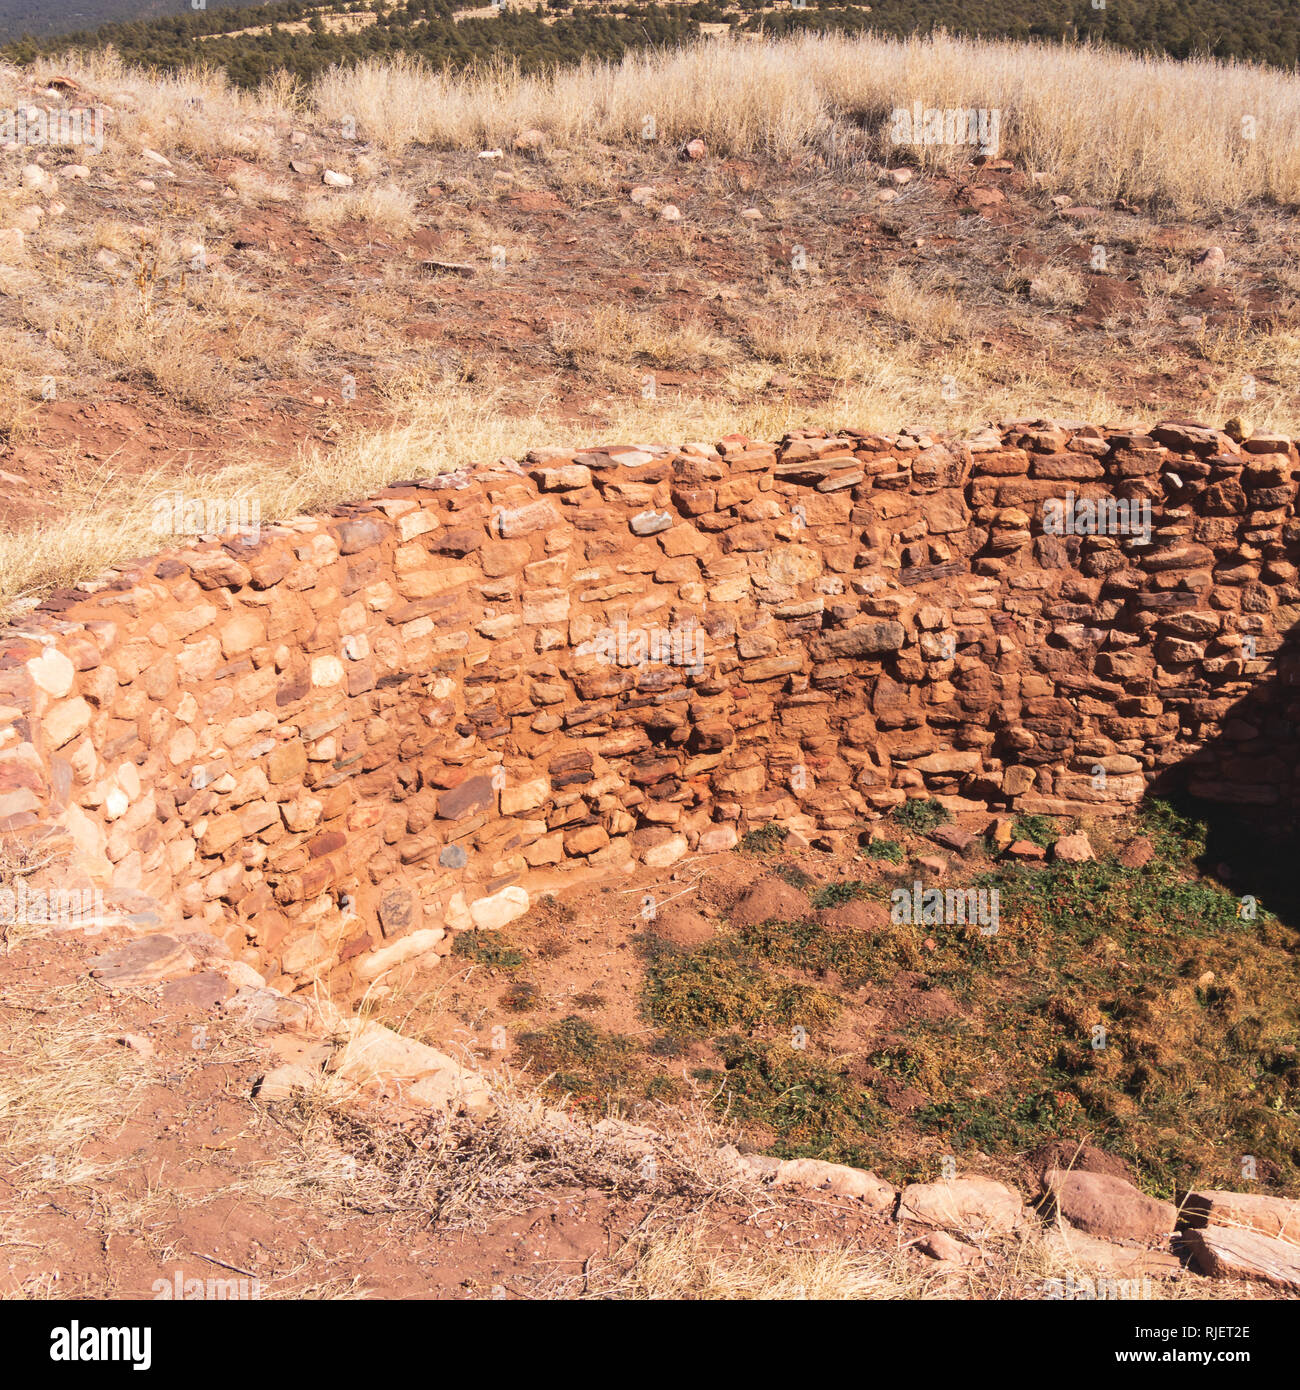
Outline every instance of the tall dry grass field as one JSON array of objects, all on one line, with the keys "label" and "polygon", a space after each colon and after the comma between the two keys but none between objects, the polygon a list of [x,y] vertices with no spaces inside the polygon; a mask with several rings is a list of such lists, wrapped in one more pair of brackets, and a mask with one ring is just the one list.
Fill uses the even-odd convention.
[{"label": "tall dry grass field", "polygon": [[[890,113],[897,107],[982,108],[1001,112],[1001,154],[1019,159],[1081,197],[1140,201],[1189,216],[1262,198],[1284,204],[1300,198],[1300,78],[1249,64],[1139,57],[1096,48],[973,41],[941,35],[920,38],[814,36],[757,44],[709,41],[673,52],[631,54],[618,63],[590,62],[546,76],[524,76],[508,64],[461,73],[437,73],[408,58],[331,70],[306,92],[283,74],[252,95],[232,90],[220,73],[200,72],[162,79],[124,68],[112,52],[42,61],[33,69],[38,79],[68,70],[94,88],[124,94],[121,135],[197,153],[226,150],[257,158],[272,125],[313,119],[332,126],[354,121],[358,136],[393,156],[416,144],[451,150],[503,145],[525,128],[540,129],[559,146],[639,142],[649,115],[662,141],[703,137],[718,153],[786,158],[829,145],[837,132],[866,128],[879,155],[889,153]],[[969,150],[933,146],[917,151],[930,167],[968,157]],[[0,102],[18,75],[0,70]]]},{"label": "tall dry grass field", "polygon": [[[836,128],[865,127],[876,136],[878,154],[889,151],[890,112],[899,107],[984,108],[1001,112],[1002,154],[1021,159],[1083,197],[1142,201],[1190,215],[1259,198],[1288,202],[1300,196],[1300,79],[1251,65],[1135,57],[1094,48],[981,42],[939,36],[902,41],[875,37],[807,37],[767,44],[708,43],[672,53],[630,55],[618,64],[589,63],[546,77],[525,77],[509,67],[464,75],[432,73],[409,61],[334,70],[319,81],[307,98],[317,117],[334,123],[352,117],[365,137],[394,153],[416,142],[446,148],[502,144],[524,128],[539,128],[559,145],[636,142],[651,115],[661,139],[703,138],[722,154],[786,157],[829,143]],[[968,156],[968,151],[932,146],[922,152],[931,166]]]}]

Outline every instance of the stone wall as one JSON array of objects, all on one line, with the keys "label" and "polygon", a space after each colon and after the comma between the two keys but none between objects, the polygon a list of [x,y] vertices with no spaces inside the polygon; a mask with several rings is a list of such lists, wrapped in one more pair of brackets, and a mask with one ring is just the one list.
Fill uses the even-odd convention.
[{"label": "stone wall", "polygon": [[[1178,772],[1198,794],[1292,813],[1297,791],[1295,660],[1280,648],[1300,606],[1295,567],[1297,450],[1291,442],[1170,424],[1143,435],[1040,420],[964,438],[793,435],[775,447],[732,436],[710,446],[554,450],[389,489],[330,514],[263,527],[257,540],[207,540],[122,567],[104,581],[57,593],[0,636],[0,826],[9,854],[53,855],[65,882],[95,886],[116,903],[210,930],[283,989],[325,978],[342,990],[373,953],[421,927],[499,926],[578,870],[604,872],[729,847],[744,830],[777,819],[808,837],[844,835],[910,795],[939,795],[960,806],[1092,815],[1114,813]],[[1088,534],[1076,502],[1104,498],[1151,507],[1151,537]]]}]

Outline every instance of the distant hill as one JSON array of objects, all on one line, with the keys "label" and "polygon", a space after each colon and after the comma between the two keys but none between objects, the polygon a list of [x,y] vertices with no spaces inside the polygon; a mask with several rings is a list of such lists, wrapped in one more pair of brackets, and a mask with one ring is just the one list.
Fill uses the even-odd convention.
[{"label": "distant hill", "polygon": [[[166,18],[193,13],[188,0],[75,0],[69,5],[55,5],[49,0],[0,0],[0,41],[7,41],[26,35],[41,38],[78,31],[92,31],[108,23]],[[249,0],[205,0],[208,11],[246,7]]]}]

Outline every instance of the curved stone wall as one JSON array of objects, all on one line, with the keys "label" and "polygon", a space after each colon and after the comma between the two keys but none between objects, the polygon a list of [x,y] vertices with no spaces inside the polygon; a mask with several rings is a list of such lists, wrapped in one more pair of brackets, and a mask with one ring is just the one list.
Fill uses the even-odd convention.
[{"label": "curved stone wall", "polygon": [[912,794],[1050,813],[1107,814],[1135,802],[1152,779],[1184,778],[1194,793],[1291,812],[1297,788],[1295,662],[1281,645],[1300,608],[1295,565],[1297,452],[1293,442],[1169,424],[1144,435],[1041,420],[961,439],[795,434],[774,447],[734,436],[709,446],[553,450],[387,490],[326,515],[159,554],[51,599],[0,636],[0,826],[11,854],[53,856],[62,884],[97,889],[144,925],[180,918],[219,935],[248,963],[288,990],[324,978],[344,993],[382,950],[423,927],[499,926],[578,870],[604,872],[729,847],[746,829],[777,818],[810,838],[843,834]]}]

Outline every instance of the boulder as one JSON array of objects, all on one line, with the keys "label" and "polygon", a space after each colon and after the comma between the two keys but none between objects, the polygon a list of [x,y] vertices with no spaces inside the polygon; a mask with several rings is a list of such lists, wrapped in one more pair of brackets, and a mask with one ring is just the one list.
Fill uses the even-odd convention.
[{"label": "boulder", "polygon": [[1079,1230],[1105,1240],[1131,1240],[1154,1244],[1165,1241],[1176,1228],[1177,1212],[1171,1203],[1149,1197],[1124,1179],[1104,1173],[1054,1169],[1046,1173],[1043,1209],[1050,1214],[1058,1214]]},{"label": "boulder", "polygon": [[771,1175],[772,1186],[792,1186],[858,1198],[874,1210],[883,1212],[892,1210],[897,1194],[892,1186],[868,1171],[821,1160],[805,1158],[781,1161]]},{"label": "boulder", "polygon": [[1268,1236],[1254,1230],[1210,1226],[1187,1233],[1186,1244],[1194,1268],[1213,1277],[1244,1279],[1263,1282],[1280,1289],[1300,1291],[1300,1246]]},{"label": "boulder", "polygon": [[405,1101],[418,1105],[452,1110],[481,1111],[490,1106],[490,1091],[483,1079],[445,1054],[376,1023],[351,1019],[347,1025],[349,1037],[332,1058],[329,1067],[340,1080],[363,1086],[376,1083]]},{"label": "boulder", "polygon": [[446,934],[442,928],[428,928],[413,932],[389,945],[367,953],[356,960],[353,967],[357,978],[364,982],[374,981],[389,971],[404,963],[428,954],[443,940]]},{"label": "boulder", "polygon": [[1054,861],[1068,863],[1080,863],[1093,860],[1095,856],[1088,835],[1081,833],[1060,837],[1053,846],[1052,855]]},{"label": "boulder", "polygon": [[1008,1186],[993,1179],[974,1176],[922,1184],[911,1184],[903,1189],[899,1199],[897,1218],[957,1231],[976,1236],[1004,1234],[1019,1228],[1024,1219],[1024,1205],[1020,1194]]},{"label": "boulder", "polygon": [[1180,1205],[1185,1224],[1194,1227],[1214,1227],[1249,1229],[1277,1239],[1300,1245],[1300,1201],[1261,1194],[1249,1194],[1223,1190],[1201,1189],[1186,1193]]}]

